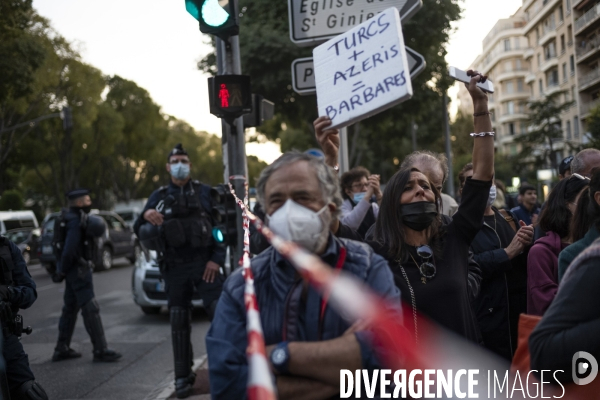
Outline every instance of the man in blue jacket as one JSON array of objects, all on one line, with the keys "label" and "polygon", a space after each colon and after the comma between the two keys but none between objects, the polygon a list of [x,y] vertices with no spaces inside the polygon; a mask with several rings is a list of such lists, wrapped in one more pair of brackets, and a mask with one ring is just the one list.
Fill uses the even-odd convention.
[{"label": "man in blue jacket", "polygon": [[[277,391],[280,398],[289,398],[294,394],[303,393],[306,398],[328,398],[339,393],[340,370],[373,369],[381,367],[376,352],[371,345],[369,333],[360,329],[357,325],[350,326],[335,310],[326,303],[320,293],[303,280],[293,266],[271,247],[252,259],[252,270],[267,352],[271,366],[276,374]],[[342,200],[335,172],[318,159],[305,153],[286,153],[263,171],[257,185],[257,200],[264,205],[269,227],[278,235],[287,240],[293,241],[317,255],[332,268],[341,269],[367,284],[373,291],[399,305],[400,295],[386,261],[365,244],[350,240],[336,238],[329,229],[332,219],[337,217]],[[244,279],[239,269],[228,278],[206,341],[209,363],[211,393],[214,399],[245,399],[248,378],[246,316],[244,301]]]},{"label": "man in blue jacket", "polygon": [[141,215],[135,223],[134,230],[139,235],[141,225],[147,223],[158,226],[163,240],[164,251],[159,254],[162,276],[165,281],[165,290],[167,295],[171,322],[177,398],[189,397],[196,375],[191,371],[192,359],[190,311],[194,287],[199,291],[205,309],[212,320],[224,279],[220,272],[225,260],[225,249],[214,244],[211,228],[214,223],[210,214],[211,210],[210,187],[191,178],[191,164],[188,154],[180,143],[168,155],[166,167],[171,176],[170,185],[160,188],[151,194]]}]

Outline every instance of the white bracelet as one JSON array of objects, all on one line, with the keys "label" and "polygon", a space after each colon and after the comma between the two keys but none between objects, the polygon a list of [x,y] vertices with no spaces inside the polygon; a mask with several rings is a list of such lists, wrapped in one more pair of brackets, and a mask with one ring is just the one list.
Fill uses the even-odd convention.
[{"label": "white bracelet", "polygon": [[480,137],[491,136],[495,136],[495,133],[493,132],[482,132],[480,133],[471,133],[470,136],[473,137]]}]

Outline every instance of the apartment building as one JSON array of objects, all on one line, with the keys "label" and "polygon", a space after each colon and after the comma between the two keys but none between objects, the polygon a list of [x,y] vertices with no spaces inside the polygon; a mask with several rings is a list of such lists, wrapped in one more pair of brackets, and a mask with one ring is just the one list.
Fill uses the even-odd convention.
[{"label": "apartment building", "polygon": [[[585,139],[585,121],[593,107],[600,104],[600,0],[523,0],[523,5],[514,15],[507,19],[499,20],[483,41],[483,52],[471,66],[490,75],[497,90],[490,98],[490,107],[494,112],[493,124],[497,134],[496,145],[498,151],[504,154],[518,155],[519,149],[513,138],[527,131],[527,102],[540,99],[555,92],[564,91],[563,101],[575,100],[575,104],[558,117],[563,131],[563,138],[555,143],[555,147],[561,150],[557,157],[565,156],[569,150],[567,144],[580,145]],[[465,99],[466,103],[462,108],[466,111],[468,106],[463,89],[459,89],[459,99]]]}]

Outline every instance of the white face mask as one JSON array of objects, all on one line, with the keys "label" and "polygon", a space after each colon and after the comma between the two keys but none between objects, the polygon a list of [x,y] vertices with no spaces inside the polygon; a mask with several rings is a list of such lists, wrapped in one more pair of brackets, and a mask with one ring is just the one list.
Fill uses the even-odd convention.
[{"label": "white face mask", "polygon": [[490,189],[488,200],[488,207],[492,206],[492,205],[496,199],[497,193],[496,186],[494,185],[492,185]]},{"label": "white face mask", "polygon": [[267,216],[267,223],[269,227],[276,234],[286,240],[292,241],[313,253],[321,247],[328,238],[329,228],[328,213],[323,212],[327,209],[327,205],[317,212],[303,206],[288,198],[285,204],[272,214]]}]

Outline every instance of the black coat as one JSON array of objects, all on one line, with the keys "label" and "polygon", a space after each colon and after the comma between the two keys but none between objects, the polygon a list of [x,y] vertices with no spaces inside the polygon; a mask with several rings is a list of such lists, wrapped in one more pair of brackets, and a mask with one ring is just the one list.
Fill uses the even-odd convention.
[{"label": "black coat", "polygon": [[[485,347],[510,361],[516,349],[518,320],[519,314],[526,312],[527,268],[527,251],[510,260],[504,249],[509,245],[516,233],[511,226],[498,211],[494,209],[498,234],[494,231],[494,227],[486,222],[476,236],[471,245],[471,249],[475,255],[475,261],[479,264],[482,274],[481,290],[473,305],[482,335]],[[513,216],[514,222],[518,220]]]}]

